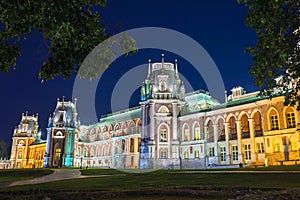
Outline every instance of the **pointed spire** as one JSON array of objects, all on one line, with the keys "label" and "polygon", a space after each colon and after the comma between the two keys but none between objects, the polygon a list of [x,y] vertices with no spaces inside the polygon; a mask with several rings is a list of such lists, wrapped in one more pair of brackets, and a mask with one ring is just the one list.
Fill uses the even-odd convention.
[{"label": "pointed spire", "polygon": [[163,53],[161,54],[162,58],[162,68],[164,65],[164,54]]},{"label": "pointed spire", "polygon": [[175,59],[175,73],[177,80],[179,78],[178,73],[177,59]]},{"label": "pointed spire", "polygon": [[63,96],[62,99],[62,105],[64,108],[64,100],[65,96]]},{"label": "pointed spire", "polygon": [[151,71],[151,59],[149,59],[148,62],[148,70],[147,79],[150,79]]},{"label": "pointed spire", "polygon": [[77,98],[74,98],[74,105],[76,109],[77,103]]},{"label": "pointed spire", "polygon": [[227,103],[227,93],[226,89],[224,93],[225,95],[225,103]]}]

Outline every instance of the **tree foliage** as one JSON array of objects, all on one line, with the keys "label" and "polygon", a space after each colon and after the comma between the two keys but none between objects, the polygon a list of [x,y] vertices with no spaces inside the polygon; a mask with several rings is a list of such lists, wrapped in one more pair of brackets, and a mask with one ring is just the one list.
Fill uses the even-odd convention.
[{"label": "tree foliage", "polygon": [[4,140],[0,140],[0,158],[7,158],[7,145],[5,141]]},{"label": "tree foliage", "polygon": [[[275,87],[280,88],[283,95],[285,95],[285,104],[295,105],[300,99],[299,95],[300,83],[297,78],[300,77],[299,54],[300,30],[299,5],[299,1],[293,0],[274,0],[270,1],[260,0],[236,0],[240,3],[244,3],[248,8],[248,13],[246,17],[246,25],[255,30],[257,37],[257,42],[255,47],[247,47],[246,50],[253,58],[253,63],[251,67],[249,67],[250,74],[254,76],[256,85],[261,89],[261,94],[266,95],[271,97],[275,95],[274,90]],[[282,76],[277,86],[275,79]],[[296,83],[291,87],[292,82]]]},{"label": "tree foliage", "polygon": [[[99,10],[106,5],[106,0],[71,0],[67,1],[63,0],[48,0],[44,1],[28,0],[24,1],[20,0],[0,0],[0,25],[1,29],[0,36],[0,70],[7,72],[12,68],[16,68],[16,59],[21,56],[20,49],[20,41],[25,38],[29,33],[36,30],[43,34],[44,39],[44,43],[47,48],[47,56],[38,76],[43,80],[53,79],[56,75],[61,75],[66,78],[71,76],[72,71],[77,71],[84,59],[93,48],[103,41],[107,39],[110,35],[106,33],[106,28],[100,15]],[[135,42],[131,37],[125,36],[122,41],[116,41],[114,45],[117,45],[121,51],[125,49],[124,44],[134,46]],[[113,46],[108,46],[106,52],[102,52],[102,56],[109,60],[101,67],[107,68],[114,55]],[[98,75],[103,69],[88,68],[90,71],[83,74],[84,78],[92,78]]]}]

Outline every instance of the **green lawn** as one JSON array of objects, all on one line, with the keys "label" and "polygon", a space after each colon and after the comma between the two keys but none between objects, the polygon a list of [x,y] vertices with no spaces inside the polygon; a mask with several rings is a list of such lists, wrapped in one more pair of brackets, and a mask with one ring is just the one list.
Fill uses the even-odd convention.
[{"label": "green lawn", "polygon": [[8,169],[6,170],[0,170],[0,183],[5,182],[16,181],[21,180],[30,179],[34,178],[51,174],[53,171],[49,169]]},{"label": "green lawn", "polygon": [[[83,175],[110,175],[97,177],[78,179],[60,181],[35,185],[27,185],[14,187],[0,190],[0,196],[6,196],[12,199],[18,199],[16,194],[22,194],[25,199],[38,199],[47,195],[52,199],[86,199],[100,198],[103,199],[151,199],[155,197],[157,199],[219,199],[235,197],[238,195],[256,192],[255,195],[278,195],[276,196],[271,196],[271,199],[280,199],[280,192],[284,191],[285,194],[296,195],[300,196],[300,173],[281,173],[277,174],[268,172],[259,174],[255,173],[199,173],[195,170],[189,171],[191,170],[160,170],[147,173],[128,173],[112,169],[90,169],[81,171]],[[296,171],[300,170],[296,167],[281,167],[265,169],[260,167],[261,170],[271,170],[282,171],[287,170]],[[249,169],[244,168],[244,170],[257,170],[258,168]],[[292,199],[298,196],[287,196]],[[247,199],[243,195],[241,199]]]}]

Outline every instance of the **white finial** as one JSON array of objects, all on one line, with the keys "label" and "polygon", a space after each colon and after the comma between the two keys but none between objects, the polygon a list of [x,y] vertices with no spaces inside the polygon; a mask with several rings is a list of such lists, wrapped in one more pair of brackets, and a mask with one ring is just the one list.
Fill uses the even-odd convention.
[{"label": "white finial", "polygon": [[227,103],[227,93],[226,89],[224,93],[225,95],[225,103]]},{"label": "white finial", "polygon": [[164,54],[163,53],[161,54],[162,58],[162,63],[164,63]]},{"label": "white finial", "polygon": [[77,102],[77,98],[74,98],[74,103],[76,109]]},{"label": "white finial", "polygon": [[148,62],[149,62],[148,67],[148,72],[147,79],[150,78],[151,68],[151,59],[149,59]]},{"label": "white finial", "polygon": [[176,76],[178,79],[178,72],[177,59],[175,59],[175,68]]}]

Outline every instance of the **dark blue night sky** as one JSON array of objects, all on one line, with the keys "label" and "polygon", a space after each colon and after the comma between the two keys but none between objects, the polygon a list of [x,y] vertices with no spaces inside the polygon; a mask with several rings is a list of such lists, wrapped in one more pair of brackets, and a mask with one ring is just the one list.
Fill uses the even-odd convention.
[{"label": "dark blue night sky", "polygon": [[[217,66],[222,76],[227,91],[234,87],[241,85],[249,92],[257,90],[252,77],[250,77],[247,69],[251,64],[251,57],[244,52],[245,47],[249,45],[255,45],[256,39],[255,32],[246,26],[244,20],[247,10],[243,5],[237,4],[235,0],[193,1],[180,1],[162,0],[142,1],[137,0],[127,1],[120,1],[112,0],[107,2],[107,6],[102,11],[103,20],[111,27],[109,31],[115,33],[139,27],[161,27],[175,30],[192,38],[205,48]],[[1,102],[1,115],[0,138],[5,139],[10,145],[14,127],[19,123],[22,113],[28,111],[30,115],[39,113],[39,124],[44,134],[49,114],[53,112],[57,97],[65,96],[66,101],[72,100],[72,90],[75,77],[65,80],[61,77],[42,83],[38,78],[38,73],[41,65],[45,59],[42,36],[37,33],[33,33],[28,36],[28,39],[22,42],[22,55],[17,62],[17,69],[6,73],[0,72]],[[171,53],[158,50],[145,49],[132,56],[122,57],[116,60],[111,67],[103,75],[95,98],[97,115],[99,119],[101,115],[111,112],[110,104],[113,87],[124,73],[136,66],[147,63],[150,57],[154,62],[161,60],[161,53],[165,53],[165,60],[173,62],[176,57],[178,59],[179,71],[191,82],[194,89],[207,89],[200,76],[195,76],[189,64],[185,59]],[[130,100],[130,106],[138,105],[138,98],[139,92],[137,91]],[[95,122],[81,118],[82,124],[89,124]],[[119,26],[113,24],[123,24]],[[80,98],[77,103],[80,104]]]}]

